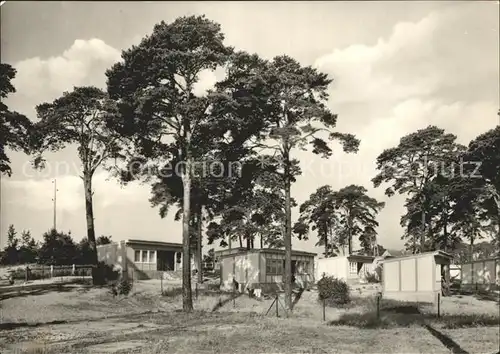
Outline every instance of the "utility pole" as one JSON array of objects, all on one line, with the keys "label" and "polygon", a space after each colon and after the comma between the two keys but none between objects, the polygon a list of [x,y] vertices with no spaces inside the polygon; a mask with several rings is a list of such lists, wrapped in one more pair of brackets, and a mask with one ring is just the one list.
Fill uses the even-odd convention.
[{"label": "utility pole", "polygon": [[56,180],[55,178],[52,182],[54,185],[54,195],[52,200],[53,202],[53,229],[56,230],[56,220],[57,202],[56,197],[57,199],[57,190],[58,192]]}]

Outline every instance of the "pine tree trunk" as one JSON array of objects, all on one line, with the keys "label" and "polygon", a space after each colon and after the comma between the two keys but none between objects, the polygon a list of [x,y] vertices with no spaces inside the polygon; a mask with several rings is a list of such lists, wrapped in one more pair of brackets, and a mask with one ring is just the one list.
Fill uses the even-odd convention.
[{"label": "pine tree trunk", "polygon": [[203,274],[202,253],[202,244],[203,240],[202,233],[202,224],[203,220],[202,211],[202,207],[201,205],[197,207],[197,257],[198,265],[197,263],[198,269],[198,283],[203,283]]},{"label": "pine tree trunk", "polygon": [[348,226],[348,255],[349,257],[352,253],[352,223],[350,211],[348,213],[348,220],[347,218]]},{"label": "pine tree trunk", "polygon": [[423,253],[425,250],[425,242],[426,224],[426,217],[424,209],[424,200],[422,203],[422,230],[420,242],[420,253]]},{"label": "pine tree trunk", "polygon": [[243,242],[241,234],[239,236],[238,234],[239,242],[239,247],[242,248],[243,248]]},{"label": "pine tree trunk", "polygon": [[444,252],[448,252],[448,235],[447,224],[446,215],[445,218],[443,228],[443,236],[444,246],[443,248]]},{"label": "pine tree trunk", "polygon": [[264,244],[263,241],[262,233],[260,233],[260,238],[259,236],[260,242],[260,249],[263,249]]},{"label": "pine tree trunk", "polygon": [[291,223],[291,187],[290,174],[291,174],[289,157],[288,154],[285,157],[285,168],[284,172],[285,186],[285,217],[286,221],[284,238],[285,256],[284,279],[285,301],[285,307],[288,311],[292,309],[292,295],[291,272],[291,254],[292,252],[291,235],[292,228]]},{"label": "pine tree trunk", "polygon": [[473,262],[474,260],[474,238],[475,237],[471,236],[470,243],[470,261]]},{"label": "pine tree trunk", "polygon": [[97,285],[102,285],[104,282],[104,277],[102,273],[101,269],[98,268],[98,260],[96,244],[95,231],[93,208],[92,178],[92,173],[89,171],[84,171],[83,182],[84,182],[85,202],[86,213],[87,235],[90,251],[91,263],[94,267],[92,273],[93,283]]},{"label": "pine tree trunk", "polygon": [[190,156],[186,156],[186,159],[184,169],[182,176],[183,188],[183,247],[182,270],[182,286],[183,310],[190,313],[193,309],[191,280],[190,233],[190,206],[191,184],[191,160]]}]

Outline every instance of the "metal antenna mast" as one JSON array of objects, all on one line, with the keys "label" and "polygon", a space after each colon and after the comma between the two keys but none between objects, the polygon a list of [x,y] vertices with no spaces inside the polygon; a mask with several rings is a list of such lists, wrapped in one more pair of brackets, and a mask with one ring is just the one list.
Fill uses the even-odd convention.
[{"label": "metal antenna mast", "polygon": [[56,230],[56,220],[57,212],[56,214],[57,208],[57,193],[58,189],[57,188],[57,183],[55,178],[52,182],[54,185],[54,195],[52,200],[53,202],[53,229]]}]

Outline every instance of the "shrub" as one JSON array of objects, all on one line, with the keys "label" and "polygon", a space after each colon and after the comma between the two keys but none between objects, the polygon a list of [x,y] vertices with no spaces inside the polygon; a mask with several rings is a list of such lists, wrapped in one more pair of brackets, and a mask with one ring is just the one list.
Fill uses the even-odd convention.
[{"label": "shrub", "polygon": [[119,295],[128,295],[132,289],[133,285],[132,281],[131,281],[125,277],[124,277],[118,282],[117,287],[117,291]]},{"label": "shrub", "polygon": [[336,278],[332,276],[327,276],[319,280],[317,284],[319,296],[319,300],[321,301],[325,300],[326,303],[332,305],[341,305],[346,304],[350,302],[350,290],[348,284],[344,280]]},{"label": "shrub", "polygon": [[120,272],[116,270],[110,265],[103,262],[99,262],[96,270],[98,277],[98,281],[104,283],[109,282],[113,282],[118,280],[120,276]]},{"label": "shrub", "polygon": [[376,273],[368,273],[365,278],[368,283],[380,283],[380,282]]}]

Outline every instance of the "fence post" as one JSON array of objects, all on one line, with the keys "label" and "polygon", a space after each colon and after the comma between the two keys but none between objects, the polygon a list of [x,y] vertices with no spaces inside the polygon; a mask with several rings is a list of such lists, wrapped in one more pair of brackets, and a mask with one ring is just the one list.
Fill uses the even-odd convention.
[{"label": "fence post", "polygon": [[278,305],[279,299],[279,294],[277,294],[276,297],[276,302],[275,300],[276,306],[276,317],[279,317],[279,306],[278,308],[279,303]]},{"label": "fence post", "polygon": [[74,263],[72,266],[72,276],[74,276],[76,271],[76,268]]},{"label": "fence post", "polygon": [[51,265],[50,268],[50,278],[53,278],[53,265]]},{"label": "fence post", "polygon": [[323,313],[323,321],[326,321],[326,304],[325,299],[324,297],[322,301]]},{"label": "fence post", "polygon": [[380,317],[380,295],[377,295],[377,319],[381,318]]},{"label": "fence post", "polygon": [[161,293],[163,296],[163,272],[160,279],[161,279]]},{"label": "fence post", "polygon": [[441,293],[438,293],[438,297],[437,310],[437,316],[439,319],[440,315],[440,307]]}]

